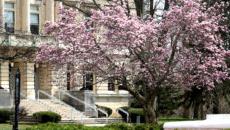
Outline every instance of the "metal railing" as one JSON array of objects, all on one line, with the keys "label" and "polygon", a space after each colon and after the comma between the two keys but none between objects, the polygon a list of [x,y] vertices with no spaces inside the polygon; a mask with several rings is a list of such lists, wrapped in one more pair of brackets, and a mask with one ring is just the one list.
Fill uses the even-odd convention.
[{"label": "metal railing", "polygon": [[126,122],[129,122],[129,113],[125,110],[121,108],[117,108],[117,112],[120,111],[124,113],[127,117],[126,118]]},{"label": "metal railing", "polygon": [[[44,108],[45,106],[48,111],[54,110],[54,108],[50,106],[49,105],[49,104],[42,102],[40,102],[39,99],[37,103],[43,105]],[[25,93],[21,91],[20,93],[21,99],[21,100],[24,99],[22,100],[26,100],[29,101],[27,100],[34,101],[33,99],[28,99]]]},{"label": "metal railing", "polygon": [[[70,116],[71,115],[70,119],[73,120],[73,116],[74,112],[75,111],[77,110],[73,107],[69,105],[55,97],[41,90],[36,91],[38,92],[38,100],[42,99],[40,98],[41,94],[45,95],[46,96],[50,99],[53,100],[53,101],[63,105],[72,109],[71,110]],[[55,112],[59,112],[55,109],[59,109],[58,108],[54,108],[52,109],[57,111]],[[82,121],[82,116],[80,117],[81,119]],[[46,104],[49,105],[51,104]]]},{"label": "metal railing", "polygon": [[101,109],[96,107],[96,106],[88,104],[89,103],[86,103],[82,100],[76,97],[65,91],[61,90],[59,90],[59,97],[62,97],[60,96],[61,94],[62,93],[72,99],[83,104],[88,107],[92,108],[92,109],[96,110],[97,114],[97,118],[99,114],[98,112],[100,112],[106,115],[106,118],[108,118],[108,113],[105,111]]}]

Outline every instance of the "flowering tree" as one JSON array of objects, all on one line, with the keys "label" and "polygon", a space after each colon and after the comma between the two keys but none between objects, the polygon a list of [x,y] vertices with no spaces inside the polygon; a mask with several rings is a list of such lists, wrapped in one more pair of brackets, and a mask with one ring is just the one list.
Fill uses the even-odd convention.
[{"label": "flowering tree", "polygon": [[227,67],[224,60],[229,53],[222,48],[222,41],[218,32],[226,28],[219,24],[222,17],[218,10],[213,7],[206,8],[199,0],[179,0],[175,3],[172,2],[169,9],[164,15],[163,19],[159,21],[152,18],[143,20],[136,16],[128,15],[125,9],[120,6],[113,6],[97,11],[93,10],[91,18],[84,21],[78,22],[76,19],[78,12],[71,10],[60,9],[60,18],[57,22],[53,23],[48,22],[45,27],[46,33],[55,37],[56,42],[45,44],[41,46],[37,56],[37,61],[46,61],[61,64],[72,64],[76,70],[80,70],[86,67],[101,77],[109,77],[114,76],[118,80],[122,81],[124,86],[143,106],[146,122],[151,123],[156,123],[157,119],[156,112],[157,107],[156,104],[158,91],[161,87],[170,86],[178,86],[184,89],[189,90],[195,87],[201,89],[211,90],[215,87],[215,83],[223,82],[222,80],[228,78]]}]

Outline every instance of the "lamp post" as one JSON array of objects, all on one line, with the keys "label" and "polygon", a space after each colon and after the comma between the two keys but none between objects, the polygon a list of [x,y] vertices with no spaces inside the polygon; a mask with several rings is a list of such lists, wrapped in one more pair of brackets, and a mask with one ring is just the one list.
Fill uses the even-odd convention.
[{"label": "lamp post", "polygon": [[20,73],[19,69],[17,69],[15,77],[15,91],[14,96],[15,110],[14,117],[13,130],[18,130],[18,114],[19,110],[20,98]]}]

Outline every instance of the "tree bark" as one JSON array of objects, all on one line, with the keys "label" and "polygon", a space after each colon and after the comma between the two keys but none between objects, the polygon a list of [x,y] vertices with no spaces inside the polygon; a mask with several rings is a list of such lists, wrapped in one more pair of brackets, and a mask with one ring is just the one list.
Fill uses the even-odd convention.
[{"label": "tree bark", "polygon": [[157,103],[156,105],[157,101],[156,103],[157,96],[151,96],[153,97],[149,100],[146,100],[146,104],[145,102],[143,109],[144,110],[145,122],[148,123],[157,124],[157,112],[156,107]]},{"label": "tree bark", "polygon": [[204,109],[205,105],[204,107],[204,104],[200,103],[197,103],[194,107],[194,118],[197,119],[205,119],[206,111]]}]

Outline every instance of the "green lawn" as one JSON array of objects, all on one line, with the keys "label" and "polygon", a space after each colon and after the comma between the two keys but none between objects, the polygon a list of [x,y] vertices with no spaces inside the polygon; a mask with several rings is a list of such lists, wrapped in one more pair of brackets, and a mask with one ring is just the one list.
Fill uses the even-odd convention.
[{"label": "green lawn", "polygon": [[[0,130],[12,130],[12,125],[10,124],[0,124]],[[19,130],[25,130],[27,128],[32,126],[30,125],[29,125],[19,124]]]},{"label": "green lawn", "polygon": [[[135,124],[119,123],[111,124],[104,126],[86,126],[78,124],[66,124],[50,123],[45,123],[47,124],[28,125],[22,125],[20,124],[19,130],[153,130],[151,129],[157,130],[161,130],[161,126],[157,125],[145,124]],[[12,125],[8,124],[0,124],[0,130],[12,130]]]}]

